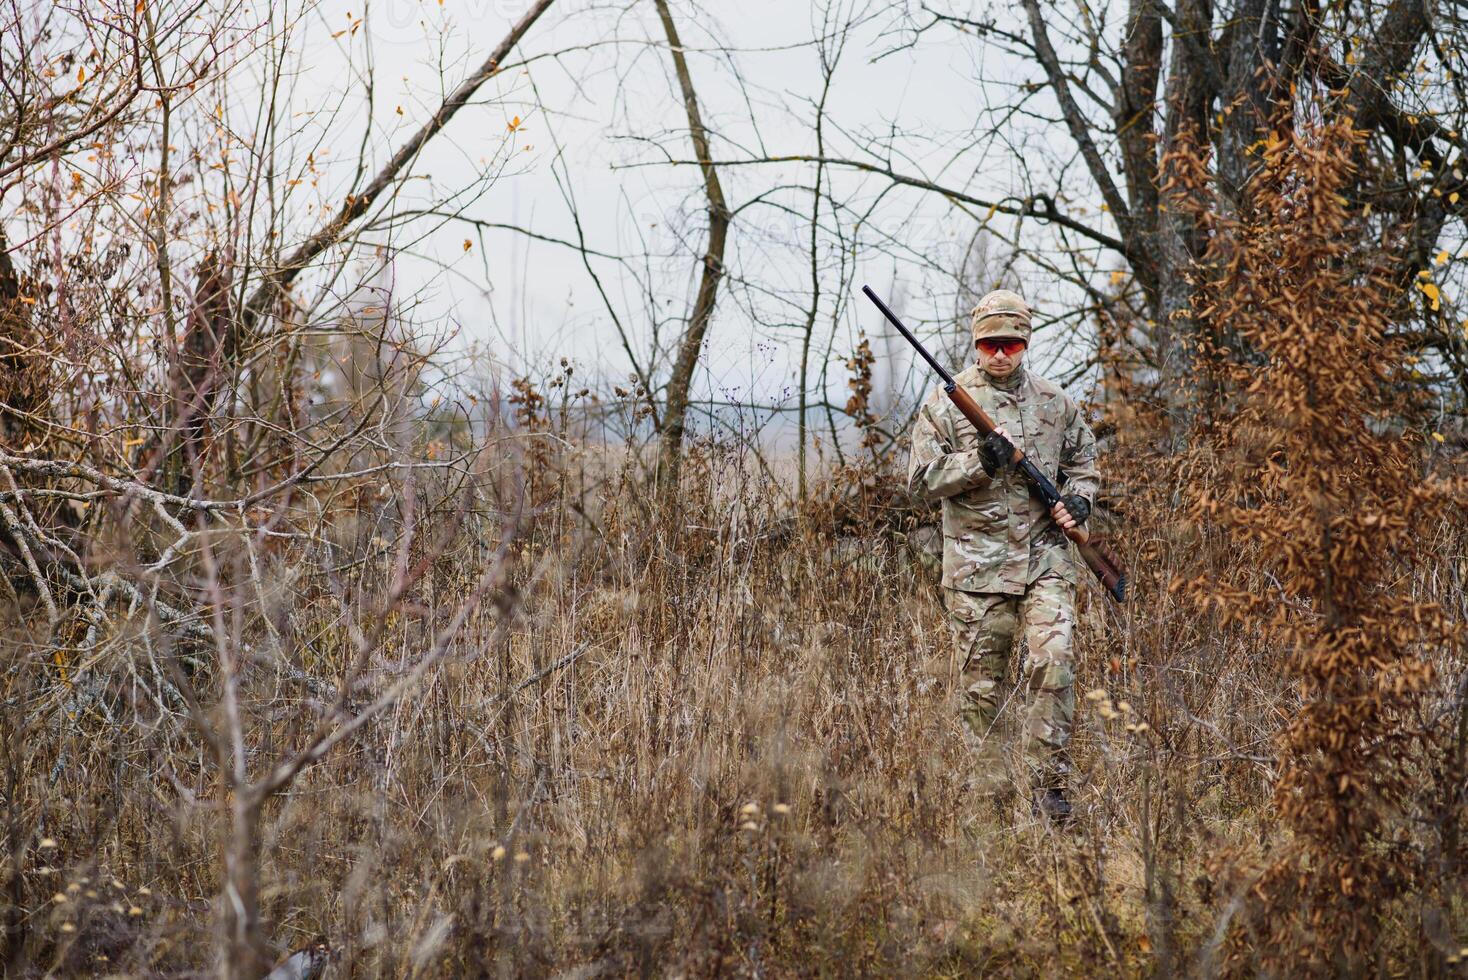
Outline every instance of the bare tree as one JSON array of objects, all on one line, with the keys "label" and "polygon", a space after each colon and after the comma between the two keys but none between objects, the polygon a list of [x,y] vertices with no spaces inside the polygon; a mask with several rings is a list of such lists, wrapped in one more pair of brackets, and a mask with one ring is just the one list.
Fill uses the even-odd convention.
[{"label": "bare tree", "polygon": [[[500,618],[512,610],[508,580],[522,482],[513,453],[480,463],[494,433],[460,426],[444,439],[427,425],[422,364],[436,353],[430,336],[409,337],[400,295],[352,305],[395,253],[393,203],[423,149],[485,84],[553,0],[539,0],[365,184],[366,148],[346,198],[298,245],[286,247],[318,211],[293,192],[322,175],[305,126],[284,107],[300,25],[293,8],[269,8],[253,23],[231,4],[10,5],[0,29],[6,52],[28,50],[26,59],[0,58],[0,178],[8,212],[0,237],[0,421],[0,578],[8,593],[6,678],[27,684],[25,738],[45,733],[55,745],[121,745],[142,727],[147,752],[190,741],[207,760],[208,781],[190,788],[164,760],[154,776],[177,789],[180,808],[218,812],[217,966],[223,976],[254,977],[268,970],[276,945],[260,912],[262,818],[307,769],[365,728],[453,654],[487,599]],[[437,570],[454,535],[477,542],[475,573],[449,607],[433,603],[429,641],[406,656],[383,645],[397,619]],[[353,641],[350,657],[320,656],[292,625],[320,589],[338,599],[335,614]],[[6,956],[15,961],[27,947],[26,924],[6,919]],[[86,761],[61,754],[52,781],[85,781]],[[246,133],[233,126],[240,91],[260,94]],[[323,370],[351,378],[331,400],[314,398]],[[283,743],[264,736],[285,720]],[[338,332],[350,343],[319,344]],[[494,182],[494,166],[474,186]]]},{"label": "bare tree", "polygon": [[708,218],[708,241],[701,263],[698,288],[666,387],[665,404],[661,421],[658,472],[658,484],[665,496],[675,496],[678,485],[691,386],[717,299],[719,283],[724,271],[724,254],[730,219],[717,169],[713,162],[708,135],[701,118],[697,96],[682,44],[666,0],[654,0],[666,36],[688,122],[689,133],[703,178]]},{"label": "bare tree", "polygon": [[[997,233],[1000,218],[1011,224],[1001,237],[1036,274],[1071,284],[1080,310],[1123,323],[1142,379],[1179,408],[1192,370],[1191,269],[1202,253],[1205,234],[1174,201],[1161,164],[1187,141],[1202,140],[1211,148],[1215,180],[1226,207],[1277,142],[1277,129],[1305,113],[1350,120],[1370,133],[1348,192],[1363,217],[1381,232],[1407,226],[1411,248],[1404,285],[1417,281],[1415,321],[1408,338],[1434,379],[1468,392],[1468,354],[1454,297],[1465,283],[1462,264],[1446,259],[1463,233],[1468,197],[1464,174],[1468,105],[1463,92],[1464,52],[1450,40],[1463,27],[1460,8],[1409,3],[1323,8],[1245,0],[1232,4],[1136,2],[1123,12],[1026,0],[1012,10],[974,4],[968,12],[918,1],[899,19],[888,52],[922,49],[924,41],[945,28],[1009,74],[1031,77],[1018,87],[978,79],[979,121],[941,173],[924,173],[906,150],[919,135],[895,125],[882,132],[842,129],[839,143],[824,137],[815,153],[756,148],[712,163],[721,168],[809,164],[825,173],[852,172],[886,182],[895,190],[938,195],[982,229]],[[984,169],[975,162],[1007,153],[1022,177],[1006,194],[976,187]]]},{"label": "bare tree", "polygon": [[[1204,140],[1211,146],[1218,188],[1224,202],[1238,201],[1244,184],[1279,140],[1270,130],[1320,105],[1329,118],[1349,119],[1372,135],[1348,195],[1383,228],[1410,225],[1414,269],[1430,270],[1447,222],[1468,216],[1461,166],[1468,109],[1461,94],[1461,52],[1443,42],[1462,17],[1457,8],[1411,3],[1333,7],[1245,0],[1230,4],[1132,2],[1119,25],[1107,24],[1107,12],[1079,3],[1073,16],[1055,16],[1060,6],[1022,0],[1025,30],[1014,30],[1002,13],[961,16],[922,4],[914,17],[966,31],[1040,69],[1040,79],[1003,112],[1055,113],[1104,206],[1098,234],[1114,227],[1117,240],[1109,247],[1127,264],[1139,289],[1136,322],[1148,324],[1149,352],[1163,387],[1178,389],[1190,375],[1190,266],[1202,255],[1203,234],[1159,177],[1159,162],[1186,140]],[[1441,304],[1423,303],[1417,347],[1442,354],[1460,384],[1468,383],[1461,333],[1441,315]],[[1027,192],[1033,197],[1058,193],[1066,176],[1062,170]],[[1050,105],[1034,102],[1043,91]]]}]

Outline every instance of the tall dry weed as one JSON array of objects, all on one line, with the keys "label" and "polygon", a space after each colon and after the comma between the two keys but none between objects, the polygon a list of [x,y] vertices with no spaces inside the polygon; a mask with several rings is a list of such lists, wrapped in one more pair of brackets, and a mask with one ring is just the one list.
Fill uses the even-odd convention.
[{"label": "tall dry weed", "polygon": [[1453,485],[1430,475],[1431,438],[1407,346],[1394,326],[1403,316],[1403,271],[1391,230],[1376,232],[1362,203],[1346,197],[1362,136],[1343,124],[1316,125],[1281,118],[1259,153],[1259,165],[1233,208],[1224,208],[1209,190],[1206,159],[1192,146],[1167,160],[1169,185],[1180,188],[1209,240],[1193,302],[1201,378],[1194,451],[1210,458],[1211,479],[1188,481],[1187,514],[1200,527],[1217,528],[1236,561],[1180,578],[1185,593],[1225,630],[1253,632],[1292,689],[1281,713],[1273,800],[1283,832],[1254,876],[1251,927],[1263,963],[1290,973],[1364,973],[1384,955],[1379,940],[1401,909],[1394,903],[1427,883],[1435,870],[1419,827],[1421,782],[1434,733],[1424,721],[1424,703],[1434,688],[1434,652],[1459,642],[1439,604],[1412,592],[1413,575],[1435,558],[1421,547],[1423,530],[1438,528],[1453,514]]}]

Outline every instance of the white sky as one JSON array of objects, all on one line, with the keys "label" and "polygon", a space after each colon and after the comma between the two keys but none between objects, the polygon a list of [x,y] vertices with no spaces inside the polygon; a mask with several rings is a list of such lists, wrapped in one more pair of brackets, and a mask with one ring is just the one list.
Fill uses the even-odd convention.
[{"label": "white sky", "polygon": [[[660,25],[650,0],[607,7],[562,0],[532,28],[513,60],[565,49],[565,54],[492,79],[419,158],[405,200],[452,194],[492,165],[505,169],[463,214],[479,220],[520,225],[554,238],[573,239],[575,228],[557,174],[574,195],[589,248],[611,255],[655,254],[641,284],[611,259],[593,260],[609,296],[644,359],[652,333],[650,306],[659,305],[665,350],[685,317],[697,282],[695,261],[703,246],[703,200],[697,168],[662,164],[664,150],[684,160],[693,156]],[[368,117],[364,79],[369,56],[376,83],[368,175],[422,122],[447,89],[480,63],[526,6],[523,0],[391,0],[369,6],[359,30],[332,37],[365,15],[360,0],[321,0],[297,26],[293,47],[303,58],[290,90],[294,119],[322,132],[323,198],[340,200]],[[506,231],[479,232],[462,222],[449,222],[409,248],[393,270],[396,298],[415,297],[412,318],[425,332],[452,325],[463,340],[515,369],[544,370],[562,355],[575,359],[580,375],[625,380],[629,365],[591,278],[576,251]],[[1029,66],[980,63],[982,45],[940,27],[904,51],[892,5],[870,4],[875,16],[855,31],[838,67],[828,109],[828,154],[856,158],[875,136],[900,128],[898,170],[936,177],[979,196],[1003,197],[1020,189],[1016,158],[996,142],[970,145],[988,87]],[[812,5],[774,0],[700,6],[672,3],[718,158],[815,152],[811,104],[820,93],[817,53],[807,44],[820,28]],[[744,285],[723,284],[698,391],[717,400],[794,405],[799,325],[810,290],[807,218],[753,206],[736,217],[725,260]],[[946,253],[947,276],[955,275],[975,221],[932,194],[901,188],[884,196],[863,236],[891,235],[918,253]],[[915,321],[947,322],[949,339],[959,336],[952,288],[918,263],[864,247],[858,250],[855,288],[868,281]],[[846,399],[844,358],[864,327],[881,357],[905,373],[909,358],[859,293],[832,326],[830,301],[837,284],[833,265],[822,277],[825,297],[816,330],[818,351],[835,330],[828,391],[838,405]],[[732,209],[780,183],[811,183],[811,165],[724,167],[720,177]],[[866,208],[887,185],[882,178],[835,171],[832,184],[853,207]],[[1067,290],[1020,270],[1026,293],[1044,312],[1057,313]],[[1037,128],[1030,165],[1070,150]],[[1042,338],[1031,360],[1070,362],[1064,351],[1047,350]],[[784,199],[808,213],[809,191]],[[430,230],[422,221],[406,229],[414,238]]]}]

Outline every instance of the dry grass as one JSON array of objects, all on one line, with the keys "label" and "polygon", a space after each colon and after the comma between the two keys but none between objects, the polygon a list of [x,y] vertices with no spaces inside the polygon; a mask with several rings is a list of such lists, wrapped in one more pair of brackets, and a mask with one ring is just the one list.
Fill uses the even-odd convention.
[{"label": "dry grass", "polygon": [[[1067,834],[1035,822],[1023,797],[984,798],[968,784],[980,760],[964,742],[949,701],[948,638],[934,590],[899,539],[914,515],[839,495],[864,481],[832,483],[828,497],[796,516],[779,513],[743,451],[705,446],[690,465],[696,485],[680,518],[650,513],[633,483],[592,478],[597,465],[563,443],[547,459],[560,475],[517,542],[516,596],[507,630],[492,609],[472,621],[449,660],[409,697],[268,804],[263,823],[262,902],[272,941],[281,951],[324,939],[340,975],[1029,975],[1214,971],[1224,935],[1240,932],[1251,900],[1241,867],[1271,847],[1272,737],[1294,706],[1273,652],[1199,618],[1166,586],[1212,561],[1248,561],[1149,503],[1170,497],[1165,481],[1129,506],[1126,538],[1134,547],[1135,599],[1120,612],[1083,591],[1078,689],[1108,695],[1082,704],[1076,735],[1081,821]],[[110,694],[80,714],[53,713],[22,742],[6,737],[7,818],[21,873],[8,886],[19,914],[14,971],[188,973],[210,964],[223,831],[216,774],[192,733],[164,711],[131,702],[122,664],[133,647],[118,639]],[[477,574],[490,546],[466,524],[386,622],[373,675],[410,656]],[[254,610],[288,626],[309,672],[330,677],[348,645],[341,605],[318,567]],[[264,760],[304,736],[301,690],[263,670],[247,675],[251,741]],[[338,586],[362,602],[388,574],[392,553],[369,545],[392,528],[349,516],[334,528],[342,556],[367,556]],[[1413,592],[1461,604],[1462,537],[1439,528],[1430,541],[1437,560]],[[58,683],[55,665],[33,661],[9,675],[7,737]],[[1382,949],[1383,963],[1417,963],[1417,917],[1404,905]],[[1462,717],[1447,684],[1462,673],[1461,654],[1438,650],[1440,736]],[[1463,940],[1463,908],[1444,908],[1443,934]],[[267,577],[282,576],[299,557],[286,550],[268,561]],[[1423,800],[1443,789],[1424,774]]]},{"label": "dry grass", "polygon": [[[689,450],[676,507],[650,498],[635,446],[606,449],[572,425],[569,366],[546,386],[514,385],[513,418],[473,432],[397,417],[394,456],[367,438],[321,464],[320,479],[245,497],[223,439],[203,440],[196,485],[252,502],[202,512],[194,501],[8,456],[29,482],[0,496],[22,508],[30,530],[8,524],[3,730],[5,959],[9,973],[258,974],[239,958],[321,946],[336,976],[1201,975],[1289,972],[1445,976],[1468,958],[1463,827],[1468,798],[1468,668],[1459,631],[1397,629],[1426,609],[1464,623],[1468,541],[1452,508],[1425,509],[1408,530],[1400,500],[1418,493],[1424,466],[1462,467],[1426,442],[1354,430],[1360,404],[1401,426],[1412,406],[1363,400],[1372,371],[1278,374],[1281,393],[1345,383],[1321,419],[1242,391],[1270,344],[1264,319],[1217,339],[1224,368],[1200,404],[1245,410],[1229,438],[1158,449],[1165,424],[1142,397],[1119,386],[1104,424],[1106,495],[1094,521],[1125,545],[1132,600],[1117,608],[1088,586],[1079,597],[1076,827],[1061,833],[1032,817],[1005,738],[970,747],[954,713],[949,633],[913,533],[932,519],[896,495],[901,479],[876,460],[822,474],[798,508],[746,443],[703,443]],[[1349,527],[1381,512],[1396,529],[1378,548],[1324,559],[1288,527]],[[1338,268],[1304,223],[1272,225],[1284,248],[1261,249],[1265,273],[1288,253],[1305,273]],[[1323,604],[1346,597],[1361,626],[1348,647],[1320,630]],[[1369,684],[1382,696],[1347,718],[1334,691]],[[1384,479],[1358,493],[1353,461],[1371,449]],[[100,486],[80,517],[60,495]],[[311,750],[383,707],[333,749]],[[1319,310],[1299,325],[1315,331],[1339,319]],[[1392,688],[1387,655],[1414,685]],[[1330,670],[1348,648],[1350,678]]]},{"label": "dry grass", "polygon": [[[1133,572],[1132,601],[1118,609],[1088,587],[1079,599],[1076,827],[1061,833],[1033,819],[1004,738],[970,747],[954,713],[949,638],[934,585],[911,546],[934,517],[897,498],[886,424],[873,410],[875,352],[863,335],[847,364],[849,401],[818,410],[860,444],[848,470],[798,465],[782,487],[747,442],[686,443],[679,425],[705,327],[761,323],[760,337],[829,336],[790,380],[804,405],[826,402],[853,271],[888,266],[939,282],[920,222],[879,229],[881,210],[852,211],[816,166],[808,254],[811,280],[762,283],[721,254],[727,213],[713,180],[699,298],[679,335],[677,255],[652,240],[619,260],[635,289],[603,292],[639,384],[585,381],[571,356],[539,384],[450,353],[433,294],[400,290],[394,266],[436,221],[462,215],[526,160],[518,121],[467,182],[424,181],[458,96],[417,122],[403,109],[388,166],[342,199],[324,152],[347,103],[325,98],[319,113],[257,112],[237,96],[295,85],[299,32],[280,5],[16,4],[0,26],[13,129],[0,153],[10,196],[0,250],[0,968],[12,977],[92,974],[255,977],[287,951],[323,949],[333,976],[1299,975],[1449,976],[1468,960],[1468,598],[1468,537],[1455,496],[1422,478],[1463,473],[1461,369],[1461,308],[1448,293],[1457,170],[1432,156],[1444,121],[1409,114],[1413,148],[1392,155],[1323,119],[1402,125],[1362,82],[1412,64],[1421,11],[1393,3],[1375,44],[1346,43],[1302,10],[1282,75],[1257,81],[1299,112],[1265,125],[1238,101],[1195,146],[1178,120],[1215,116],[1191,100],[1168,113],[1166,163],[1154,194],[1144,112],[1125,166],[1135,221],[1091,215],[1128,239],[1114,271],[1023,250],[986,262],[980,230],[953,281],[958,293],[1027,268],[1111,284],[1068,311],[1059,284],[1045,290],[1057,324],[1102,347],[1106,494],[1097,513]],[[759,255],[804,219],[785,186],[741,199],[780,217],[739,249]],[[1346,90],[1311,106],[1341,50],[1363,58]],[[818,44],[827,83],[853,14]],[[530,296],[486,256],[482,286]],[[781,358],[751,334],[763,387]],[[755,440],[770,416],[713,422]],[[1063,217],[1019,192],[1026,225]],[[666,435],[657,473],[651,447],[609,432]],[[673,245],[701,240],[698,221],[675,220]],[[502,63],[544,3],[493,54]],[[615,257],[580,249],[588,272]]]}]

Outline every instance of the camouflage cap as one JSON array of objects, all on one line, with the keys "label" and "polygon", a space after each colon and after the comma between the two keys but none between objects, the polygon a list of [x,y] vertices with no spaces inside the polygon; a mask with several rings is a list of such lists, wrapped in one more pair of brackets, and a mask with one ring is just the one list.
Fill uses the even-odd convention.
[{"label": "camouflage cap", "polygon": [[1018,337],[1028,341],[1031,334],[1031,309],[1019,294],[1010,290],[1000,289],[991,292],[982,297],[972,312],[972,329],[975,341],[987,337]]}]

